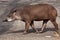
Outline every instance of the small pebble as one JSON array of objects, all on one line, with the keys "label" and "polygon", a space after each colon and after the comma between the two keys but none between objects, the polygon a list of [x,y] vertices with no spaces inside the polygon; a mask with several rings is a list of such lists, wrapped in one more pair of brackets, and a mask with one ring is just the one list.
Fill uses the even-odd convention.
[{"label": "small pebble", "polygon": [[44,36],[47,37],[53,37],[51,36]]}]

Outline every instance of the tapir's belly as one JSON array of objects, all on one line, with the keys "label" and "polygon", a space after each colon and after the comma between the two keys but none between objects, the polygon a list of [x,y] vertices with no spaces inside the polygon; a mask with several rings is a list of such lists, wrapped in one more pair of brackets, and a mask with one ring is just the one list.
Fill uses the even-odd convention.
[{"label": "tapir's belly", "polygon": [[50,19],[48,14],[38,14],[34,15],[34,16],[33,20],[37,21],[46,20]]}]

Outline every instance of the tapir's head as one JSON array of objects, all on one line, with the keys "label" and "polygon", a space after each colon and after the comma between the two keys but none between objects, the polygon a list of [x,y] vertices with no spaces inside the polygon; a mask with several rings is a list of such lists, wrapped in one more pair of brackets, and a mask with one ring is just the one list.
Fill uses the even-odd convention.
[{"label": "tapir's head", "polygon": [[8,14],[5,20],[2,21],[4,22],[8,22],[16,20],[21,20],[21,16],[19,11],[12,11],[14,12],[10,12],[10,14]]}]

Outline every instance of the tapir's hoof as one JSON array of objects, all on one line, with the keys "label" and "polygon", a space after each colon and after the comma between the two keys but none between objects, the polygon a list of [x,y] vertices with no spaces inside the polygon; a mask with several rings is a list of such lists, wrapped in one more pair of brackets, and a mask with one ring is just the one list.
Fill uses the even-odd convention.
[{"label": "tapir's hoof", "polygon": [[24,31],[23,35],[24,34],[25,35],[29,33],[25,31]]},{"label": "tapir's hoof", "polygon": [[54,35],[55,37],[59,37],[59,33],[55,32]]},{"label": "tapir's hoof", "polygon": [[38,31],[34,32],[37,34],[40,32]]},{"label": "tapir's hoof", "polygon": [[38,31],[41,33],[43,33],[43,31]]}]

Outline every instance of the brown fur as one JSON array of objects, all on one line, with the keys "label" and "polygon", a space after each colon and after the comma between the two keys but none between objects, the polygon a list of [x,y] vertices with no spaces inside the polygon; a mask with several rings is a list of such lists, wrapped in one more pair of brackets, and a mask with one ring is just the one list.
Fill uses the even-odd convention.
[{"label": "brown fur", "polygon": [[[56,30],[58,30],[58,24],[56,23],[56,17],[57,17],[57,10],[52,6],[48,4],[37,4],[37,5],[29,5],[30,6],[18,7],[18,8],[16,8],[10,12],[9,16],[12,17],[13,16],[13,18],[15,18],[15,19],[19,19],[25,22],[25,33],[28,29],[30,24],[31,25],[33,29],[37,30],[34,28],[33,21],[40,21],[43,20],[43,25],[42,25],[42,32],[44,28],[46,25],[47,22],[50,20],[54,24]],[[44,25],[45,24],[45,26]],[[15,14],[14,13],[15,13]],[[14,15],[14,16],[13,15]],[[16,17],[17,16],[17,17]],[[20,18],[21,18],[21,19]],[[33,25],[33,26],[32,25]]]}]

